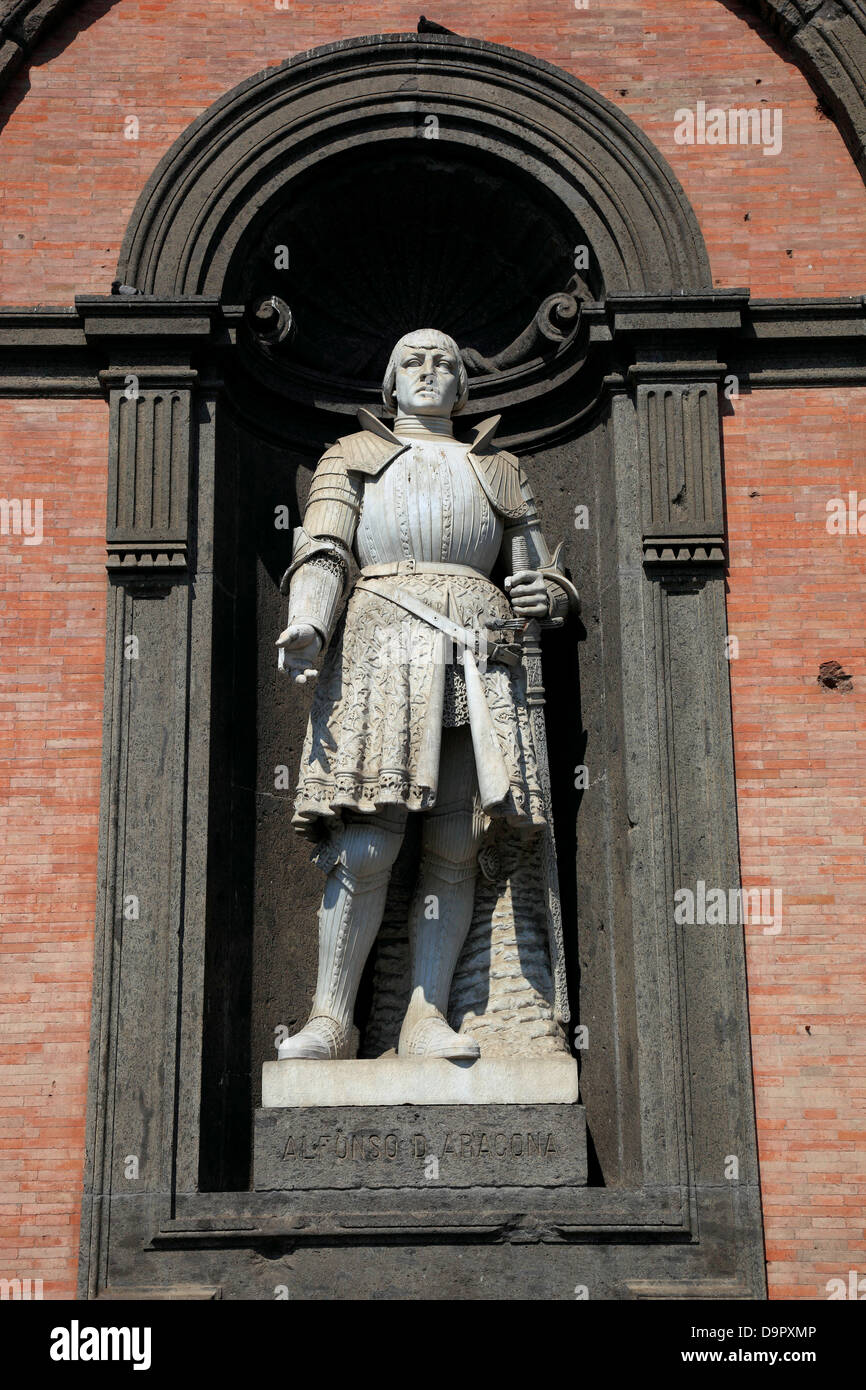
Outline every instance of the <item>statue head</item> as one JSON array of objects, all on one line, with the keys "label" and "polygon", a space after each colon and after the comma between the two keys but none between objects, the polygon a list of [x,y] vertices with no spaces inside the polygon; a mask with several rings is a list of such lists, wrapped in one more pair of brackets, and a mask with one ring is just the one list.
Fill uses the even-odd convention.
[{"label": "statue head", "polygon": [[388,412],[425,416],[449,417],[464,409],[468,395],[468,382],[466,369],[456,343],[451,337],[436,330],[422,329],[405,335],[397,343],[389,360],[382,386],[383,401]]}]

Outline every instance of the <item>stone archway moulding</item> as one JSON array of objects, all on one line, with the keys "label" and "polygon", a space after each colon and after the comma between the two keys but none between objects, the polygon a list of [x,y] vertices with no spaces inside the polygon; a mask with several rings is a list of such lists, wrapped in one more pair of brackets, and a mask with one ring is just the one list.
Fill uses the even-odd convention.
[{"label": "stone archway moulding", "polygon": [[248,79],[204,112],[168,151],[144,189],[130,221],[119,260],[118,277],[144,294],[220,296],[230,261],[251,221],[310,165],[359,143],[411,138],[422,130],[425,117],[436,116],[441,148],[454,141],[515,163],[559,198],[592,243],[607,292],[693,290],[711,287],[710,267],[697,221],[673,172],[637,126],[591,88],[536,58],[499,46],[457,36],[403,34],[355,38],[306,53]]}]

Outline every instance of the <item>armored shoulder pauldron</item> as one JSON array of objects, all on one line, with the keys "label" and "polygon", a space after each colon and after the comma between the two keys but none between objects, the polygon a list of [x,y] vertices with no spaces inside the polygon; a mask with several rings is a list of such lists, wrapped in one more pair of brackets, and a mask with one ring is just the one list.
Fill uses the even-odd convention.
[{"label": "armored shoulder pauldron", "polygon": [[[485,494],[495,511],[505,519],[512,522],[524,518],[529,511],[529,504],[523,494],[519,463],[515,456],[491,445],[500,417],[496,416],[485,421],[474,430],[474,438],[468,445],[467,457]],[[386,425],[363,408],[357,415],[363,428],[360,432],[342,437],[338,443],[347,472],[375,477],[390,463],[411,447],[411,442],[400,438]]]}]

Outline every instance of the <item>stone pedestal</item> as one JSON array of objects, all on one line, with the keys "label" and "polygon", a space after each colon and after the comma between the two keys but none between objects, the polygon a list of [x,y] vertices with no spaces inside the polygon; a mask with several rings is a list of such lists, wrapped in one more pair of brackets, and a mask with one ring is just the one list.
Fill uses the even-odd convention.
[{"label": "stone pedestal", "polygon": [[341,1106],[258,1109],[255,1122],[255,1190],[311,1191],[321,1189],[535,1188],[580,1186],[586,1183],[586,1131],[584,1107],[572,1104],[513,1105]]},{"label": "stone pedestal", "polygon": [[580,1186],[586,1183],[586,1113],[578,1103],[577,1060],[566,1056],[550,1059],[484,1059],[463,1063],[430,1058],[319,1062],[278,1060],[263,1065],[263,1107],[256,1111],[254,1153],[256,1191],[364,1188],[424,1189],[437,1186],[459,1188]]},{"label": "stone pedestal", "polygon": [[426,1106],[467,1105],[551,1104],[568,1105],[578,1101],[578,1072],[575,1058],[565,1055],[550,1058],[480,1059],[465,1063],[433,1058],[390,1058],[328,1062],[288,1060],[265,1062],[262,1071],[262,1104],[264,1108],[413,1105]]}]

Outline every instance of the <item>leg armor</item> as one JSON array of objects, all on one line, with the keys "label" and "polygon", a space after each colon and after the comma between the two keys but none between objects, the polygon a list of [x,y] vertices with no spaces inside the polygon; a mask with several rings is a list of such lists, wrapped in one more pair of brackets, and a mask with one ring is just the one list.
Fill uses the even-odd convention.
[{"label": "leg armor", "polygon": [[353,1019],[354,1004],[364,966],[381,924],[391,871],[402,843],[406,811],[397,807],[376,816],[352,816],[341,831],[339,859],[328,874],[319,915],[319,954],[317,987],[307,1026],[280,1045],[277,1057],[314,1060],[348,1058],[355,1050]]},{"label": "leg armor", "polygon": [[483,829],[472,748],[467,728],[443,731],[439,800],[435,809],[425,814],[418,884],[409,920],[411,996],[398,1047],[399,1055],[419,1055],[466,1059],[479,1056],[479,1046],[471,1037],[455,1034],[446,1020],[452,977],[473,916],[477,860]]}]

